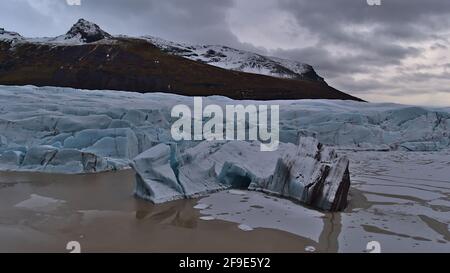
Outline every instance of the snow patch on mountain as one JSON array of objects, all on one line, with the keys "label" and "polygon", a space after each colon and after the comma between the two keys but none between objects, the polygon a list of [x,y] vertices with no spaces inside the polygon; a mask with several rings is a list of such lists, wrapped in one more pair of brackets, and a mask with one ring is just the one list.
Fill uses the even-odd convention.
[{"label": "snow patch on mountain", "polygon": [[246,51],[236,49],[225,46],[213,45],[193,45],[185,43],[177,43],[165,40],[157,37],[145,36],[144,38],[165,52],[195,61],[201,62],[218,67],[231,70],[249,73],[258,74],[282,78],[309,80],[317,81],[325,83],[323,78],[317,75],[312,66],[299,62],[281,59],[273,57],[269,57]]},{"label": "snow patch on mountain", "polygon": [[108,33],[103,30],[96,24],[83,19],[81,19],[76,23],[71,28],[65,35],[58,37],[54,40],[64,42],[65,41],[68,43],[90,43],[99,41],[105,39],[109,39],[113,37]]},{"label": "snow patch on mountain", "polygon": [[[139,37],[148,41],[167,53],[225,69],[243,72],[282,78],[314,81],[326,84],[323,78],[316,73],[313,67],[307,64],[295,61],[265,56],[247,51],[239,50],[225,46],[215,45],[192,45],[185,43],[176,43],[159,38],[150,36]],[[96,24],[83,19],[79,19],[66,34],[55,37],[31,38],[25,38],[14,32],[8,32],[0,28],[0,42],[17,43],[33,43],[54,45],[71,46],[82,45],[90,43],[113,43],[118,37],[129,38],[134,38],[126,36],[119,36],[115,37],[103,30]]]},{"label": "snow patch on mountain", "polygon": [[41,38],[29,39],[30,42],[47,43],[51,44],[70,45],[80,45],[102,41],[106,41],[114,37],[103,30],[96,24],[83,19],[81,19],[76,23],[75,23],[67,33],[53,38]]},{"label": "snow patch on mountain", "polygon": [[25,40],[25,38],[20,35],[21,34],[15,32],[7,31],[3,28],[0,28],[0,42],[9,42],[14,43],[19,42]]},{"label": "snow patch on mountain", "polygon": [[55,37],[29,38],[23,38],[19,33],[5,31],[5,30],[0,28],[0,41],[17,43],[20,42],[36,43],[56,45],[81,45],[89,43],[102,42],[106,42],[111,40],[113,36],[103,30],[96,24],[83,19],[81,19],[76,22],[66,34]]}]

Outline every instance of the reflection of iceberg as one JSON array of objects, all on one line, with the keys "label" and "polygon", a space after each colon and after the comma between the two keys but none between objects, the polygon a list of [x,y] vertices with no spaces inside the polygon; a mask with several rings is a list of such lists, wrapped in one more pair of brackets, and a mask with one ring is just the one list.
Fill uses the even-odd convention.
[{"label": "reflection of iceberg", "polygon": [[236,195],[232,194],[228,191],[223,191],[218,193],[212,194],[199,200],[199,205],[203,205],[204,208],[200,211],[202,216],[208,216],[217,219],[236,223],[245,230],[249,229],[264,228],[277,229],[292,233],[302,237],[310,239],[318,243],[325,229],[325,225],[330,224],[324,221],[326,214],[320,212],[303,206],[299,206],[290,200],[280,198],[273,196],[269,196],[263,193],[247,191],[242,195]]},{"label": "reflection of iceberg", "polygon": [[16,208],[18,208],[30,210],[38,212],[49,212],[53,211],[57,209],[64,204],[65,204],[65,201],[42,196],[34,194],[31,194],[29,199],[23,201],[15,205]]}]

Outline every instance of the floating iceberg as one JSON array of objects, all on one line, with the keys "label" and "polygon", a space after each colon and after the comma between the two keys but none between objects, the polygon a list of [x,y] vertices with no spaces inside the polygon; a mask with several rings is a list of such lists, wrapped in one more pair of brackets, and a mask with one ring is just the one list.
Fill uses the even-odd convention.
[{"label": "floating iceberg", "polygon": [[323,147],[316,139],[308,137],[301,137],[297,147],[292,144],[284,144],[279,151],[269,153],[260,151],[256,142],[204,142],[193,148],[188,149],[183,153],[179,153],[176,145],[160,144],[136,157],[133,164],[136,171],[136,196],[157,203],[184,198],[189,198],[224,189],[231,188],[256,190],[293,199],[320,209],[335,211],[345,208],[350,185],[349,166],[349,160],[344,157],[338,157],[333,149]]},{"label": "floating iceberg", "polygon": [[299,148],[290,150],[295,152],[286,153],[283,157],[278,160],[273,175],[265,179],[258,179],[250,185],[250,189],[258,190],[287,197],[315,207],[330,211],[338,211],[344,209],[347,204],[347,196],[349,191],[350,185],[349,160],[345,157],[339,157],[333,149],[325,147],[315,139],[310,137],[305,138],[303,136],[299,141]]}]

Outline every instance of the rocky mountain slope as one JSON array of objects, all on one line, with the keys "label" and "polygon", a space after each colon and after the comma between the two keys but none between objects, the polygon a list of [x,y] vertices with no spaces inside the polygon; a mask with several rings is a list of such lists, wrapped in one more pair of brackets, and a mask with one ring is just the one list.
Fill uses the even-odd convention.
[{"label": "rocky mountain slope", "polygon": [[312,67],[301,63],[273,58],[219,46],[192,46],[189,54],[187,45],[177,44],[150,37],[136,38],[121,36],[112,36],[93,23],[81,19],[64,35],[51,38],[25,38],[14,32],[0,31],[0,84],[14,85],[60,86],[87,89],[101,89],[134,91],[143,93],[152,92],[167,92],[185,95],[221,95],[236,99],[254,99],[258,100],[281,99],[334,99],[355,100],[359,99],[328,86],[321,77],[317,75]]},{"label": "rocky mountain slope", "polygon": [[9,43],[14,43],[20,41],[25,41],[25,38],[24,38],[19,34],[15,32],[7,31],[3,28],[0,28],[0,42]]}]

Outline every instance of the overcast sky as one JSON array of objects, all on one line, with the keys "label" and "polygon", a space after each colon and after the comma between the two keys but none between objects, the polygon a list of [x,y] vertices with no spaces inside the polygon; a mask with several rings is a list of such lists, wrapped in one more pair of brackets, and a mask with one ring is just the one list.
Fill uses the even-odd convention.
[{"label": "overcast sky", "polygon": [[450,106],[450,0],[382,0],[382,5],[377,7],[367,5],[366,0],[82,0],[82,6],[68,6],[65,0],[2,0],[0,8],[0,27],[18,32],[27,37],[54,36],[65,33],[76,20],[81,17],[96,23],[111,34],[152,35],[171,40],[195,43],[220,44],[254,51],[263,54],[293,59],[311,64],[330,84],[341,90],[374,102],[393,102],[424,105]]}]

